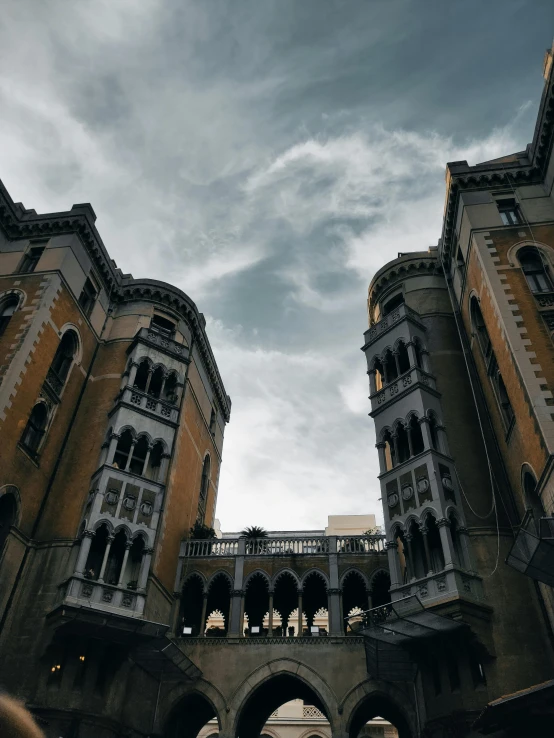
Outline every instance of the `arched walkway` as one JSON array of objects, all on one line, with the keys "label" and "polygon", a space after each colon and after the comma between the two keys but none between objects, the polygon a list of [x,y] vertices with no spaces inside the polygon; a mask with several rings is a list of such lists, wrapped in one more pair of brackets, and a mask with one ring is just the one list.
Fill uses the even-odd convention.
[{"label": "arched walkway", "polygon": [[311,686],[309,682],[296,674],[288,673],[280,673],[265,680],[258,687],[252,691],[242,705],[236,717],[235,730],[234,735],[244,738],[257,738],[272,712],[285,703],[294,699],[301,699],[317,708],[331,721],[329,709],[315,689]]},{"label": "arched walkway", "polygon": [[195,738],[206,723],[214,718],[218,718],[214,705],[208,700],[206,696],[197,692],[194,692],[181,698],[171,712],[164,734],[164,738]]},{"label": "arched walkway", "polygon": [[350,692],[342,706],[346,723],[346,730],[349,738],[358,738],[359,733],[368,721],[379,716],[392,723],[398,732],[399,738],[414,738],[418,735],[417,724],[417,719],[412,708],[413,696],[407,693],[401,688],[390,683],[368,680]]}]

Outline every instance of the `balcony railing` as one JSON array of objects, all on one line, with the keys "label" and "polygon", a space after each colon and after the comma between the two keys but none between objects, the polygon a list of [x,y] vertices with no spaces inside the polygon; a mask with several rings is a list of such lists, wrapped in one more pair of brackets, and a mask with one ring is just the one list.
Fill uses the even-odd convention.
[{"label": "balcony railing", "polygon": [[86,606],[94,609],[114,612],[134,617],[141,617],[144,608],[145,598],[145,593],[134,590],[92,580],[79,575],[74,575],[63,584],[61,588],[62,601],[67,604],[76,604]]},{"label": "balcony railing", "polygon": [[244,546],[243,550],[245,556],[280,556],[313,555],[333,553],[334,544],[336,540],[336,552],[340,554],[357,554],[380,553],[385,551],[385,535],[371,535],[369,536],[327,536],[308,538],[297,538],[293,537],[279,538],[190,540],[183,541],[181,555],[185,557],[210,557],[214,556],[229,557],[241,554],[240,543]]},{"label": "balcony railing", "polygon": [[372,411],[384,405],[390,400],[396,399],[403,392],[409,390],[418,383],[424,386],[432,389],[436,389],[436,384],[433,376],[418,367],[412,367],[411,369],[390,382],[371,396]]},{"label": "balcony railing", "polygon": [[364,334],[366,346],[370,345],[380,337],[384,333],[398,323],[404,318],[408,317],[417,322],[422,327],[419,314],[404,304],[396,308],[392,312],[385,316],[377,323],[368,329]]},{"label": "balcony railing", "polygon": [[139,333],[139,337],[142,341],[176,357],[182,359],[188,359],[189,353],[188,347],[175,341],[163,333],[160,333],[155,330],[146,328],[142,328]]},{"label": "balcony railing", "polygon": [[134,387],[127,386],[123,390],[121,396],[121,400],[131,405],[153,413],[163,419],[169,420],[173,422],[177,422],[178,414],[178,408],[173,404],[161,399],[153,397]]}]

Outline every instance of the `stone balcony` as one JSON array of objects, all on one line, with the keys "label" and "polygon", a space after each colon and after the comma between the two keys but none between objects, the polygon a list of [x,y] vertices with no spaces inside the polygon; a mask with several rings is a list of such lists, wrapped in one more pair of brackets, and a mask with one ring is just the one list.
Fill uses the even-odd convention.
[{"label": "stone balcony", "polygon": [[184,540],[181,545],[180,557],[233,557],[237,555],[271,557],[302,556],[333,553],[340,554],[356,554],[385,553],[385,535],[371,535],[369,536],[328,536],[300,538],[294,537],[250,539],[243,538],[229,539],[194,540]]},{"label": "stone balcony", "polygon": [[373,417],[392,402],[396,401],[404,394],[418,387],[436,392],[436,383],[433,375],[414,365],[407,371],[370,396],[371,406],[371,416]]},{"label": "stone balcony", "polygon": [[164,334],[148,328],[141,328],[135,338],[165,354],[183,361],[188,362],[190,353],[188,347],[175,341],[170,337]]},{"label": "stone balcony", "polygon": [[484,602],[484,596],[481,578],[474,573],[463,570],[458,567],[454,567],[430,574],[423,578],[415,579],[391,590],[392,602],[411,596],[416,595],[424,606],[435,604],[446,599],[461,596],[480,602]]},{"label": "stone balcony", "polygon": [[142,618],[144,610],[146,596],[144,590],[134,590],[102,582],[91,580],[75,574],[64,582],[60,588],[61,604],[68,605],[78,605],[105,612],[136,618]]},{"label": "stone balcony", "polygon": [[150,395],[134,387],[126,386],[122,390],[117,399],[115,404],[122,403],[134,409],[138,409],[151,416],[163,421],[168,421],[177,425],[178,417],[178,408],[176,405]]},{"label": "stone balcony", "polygon": [[[362,350],[367,351],[371,346],[379,353],[379,347],[374,345],[384,336],[401,323],[407,320],[411,322],[421,332],[425,332],[425,327],[421,321],[418,313],[411,309],[407,305],[403,304],[398,307],[364,332],[364,345]],[[397,336],[392,337],[388,336],[384,343],[393,343]],[[397,337],[402,337],[400,333]]]}]

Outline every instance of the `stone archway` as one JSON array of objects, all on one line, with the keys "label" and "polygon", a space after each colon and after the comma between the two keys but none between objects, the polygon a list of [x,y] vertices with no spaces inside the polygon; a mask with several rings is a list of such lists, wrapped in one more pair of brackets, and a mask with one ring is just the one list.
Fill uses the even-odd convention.
[{"label": "stone archway", "polygon": [[382,682],[375,680],[367,680],[350,691],[343,701],[341,706],[348,738],[356,738],[365,724],[374,717],[379,716],[390,722],[397,730],[400,738],[416,738],[419,734],[413,696],[409,691],[411,684],[400,687],[389,682]]},{"label": "stone archway", "polygon": [[164,738],[195,738],[207,722],[215,718],[217,721],[219,734],[224,728],[223,724],[227,711],[227,707],[224,699],[217,689],[203,680],[198,680],[192,689],[179,685],[167,693],[161,701],[159,709],[158,730]]},{"label": "stone archway", "polygon": [[336,697],[324,680],[312,669],[294,660],[282,659],[267,664],[249,675],[233,696],[231,707],[232,719],[232,735],[242,738],[257,738],[271,713],[281,705],[293,699],[302,699],[317,707],[325,715],[331,726],[332,732],[339,722]]}]

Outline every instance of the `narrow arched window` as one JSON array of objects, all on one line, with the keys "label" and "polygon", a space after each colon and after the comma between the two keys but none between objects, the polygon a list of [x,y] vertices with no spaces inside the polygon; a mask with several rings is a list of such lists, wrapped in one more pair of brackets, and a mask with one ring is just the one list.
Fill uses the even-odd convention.
[{"label": "narrow arched window", "polygon": [[54,375],[53,379],[57,380],[55,388],[58,392],[62,389],[66,381],[78,347],[78,341],[76,333],[71,330],[67,330],[64,334],[59,344],[53,359],[49,372],[50,378]]},{"label": "narrow arched window", "polygon": [[207,496],[209,487],[210,475],[210,468],[211,464],[209,455],[207,455],[204,460],[202,471],[201,481],[199,495],[197,522],[204,523]]},{"label": "narrow arched window", "polygon": [[484,357],[487,358],[491,355],[492,346],[488,332],[478,301],[476,297],[472,297],[470,309],[471,318],[475,334]]},{"label": "narrow arched window", "polygon": [[526,248],[519,251],[517,255],[527,282],[532,293],[537,293],[553,291],[553,286],[551,278],[540,252],[537,248]]},{"label": "narrow arched window", "polygon": [[13,315],[17,309],[19,302],[19,300],[14,294],[0,303],[0,336],[3,335]]},{"label": "narrow arched window", "polygon": [[545,516],[544,508],[537,491],[537,483],[533,474],[528,470],[523,473],[522,483],[526,508],[526,509],[532,513],[534,526],[538,534],[539,532],[540,519]]},{"label": "narrow arched window", "polygon": [[10,493],[6,493],[0,497],[0,558],[1,556],[11,528],[15,523],[17,512],[17,505],[15,496]]},{"label": "narrow arched window", "polygon": [[498,400],[503,418],[507,426],[509,427],[514,419],[514,413],[501,373],[497,368],[493,375],[493,382],[497,392]]},{"label": "narrow arched window", "polygon": [[39,448],[46,429],[48,418],[48,409],[45,403],[39,402],[33,407],[21,439],[21,444],[30,452],[35,455]]}]

